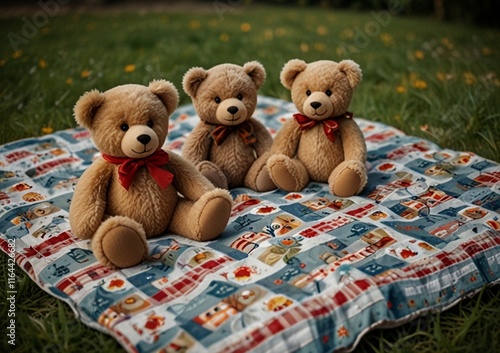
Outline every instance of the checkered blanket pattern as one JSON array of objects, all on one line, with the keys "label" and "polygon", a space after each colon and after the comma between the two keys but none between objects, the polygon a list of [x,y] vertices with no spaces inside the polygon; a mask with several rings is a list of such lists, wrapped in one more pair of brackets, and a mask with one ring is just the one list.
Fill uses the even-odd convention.
[{"label": "checkered blanket pattern", "polygon": [[[70,305],[79,319],[90,327],[111,334],[128,352],[331,352],[354,347],[364,333],[375,327],[400,324],[428,311],[444,310],[485,285],[498,283],[500,275],[500,168],[498,164],[471,153],[443,149],[427,140],[406,135],[391,126],[356,118],[367,140],[369,183],[361,195],[341,199],[330,194],[325,184],[311,183],[302,192],[286,193],[278,190],[261,194],[241,187],[231,190],[234,205],[229,224],[218,240],[199,244],[171,233],[150,240],[150,257],[143,263],[130,269],[114,270],[98,264],[87,243],[73,236],[68,221],[68,209],[75,183],[97,152],[87,131],[78,128],[0,145],[0,246],[6,254],[15,245],[15,261],[42,289]],[[255,117],[262,120],[273,135],[295,111],[293,104],[278,99],[260,96]],[[198,121],[193,106],[187,105],[179,108],[170,120],[170,135],[164,147],[180,154],[186,137]]]}]

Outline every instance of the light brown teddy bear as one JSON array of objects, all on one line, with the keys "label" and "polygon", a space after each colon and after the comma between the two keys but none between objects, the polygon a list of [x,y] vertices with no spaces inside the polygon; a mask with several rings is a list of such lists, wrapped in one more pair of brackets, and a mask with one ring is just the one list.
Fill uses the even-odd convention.
[{"label": "light brown teddy bear", "polygon": [[301,191],[310,181],[327,182],[331,193],[343,197],[351,196],[360,192],[367,183],[366,160],[366,145],[364,137],[359,127],[347,110],[350,104],[354,90],[361,81],[362,75],[359,65],[349,59],[338,62],[324,60],[308,63],[298,59],[293,59],[284,65],[280,77],[282,84],[291,91],[292,100],[299,112],[281,127],[275,138],[267,165],[272,179],[279,188],[286,191]]},{"label": "light brown teddy bear", "polygon": [[169,81],[157,80],[146,86],[131,84],[118,86],[103,93],[95,90],[86,93],[79,99],[74,108],[75,119],[82,126],[88,129],[95,144],[103,156],[97,158],[79,179],[70,205],[69,216],[73,233],[81,239],[91,239],[91,247],[98,261],[105,265],[113,267],[129,267],[138,264],[148,256],[148,238],[159,235],[166,231],[199,241],[213,240],[225,229],[231,212],[232,200],[227,190],[217,189],[190,163],[174,153],[162,150],[168,131],[169,117],[178,105],[178,91]]},{"label": "light brown teddy bear", "polygon": [[184,75],[183,82],[184,91],[192,98],[192,102],[201,121],[189,135],[183,148],[182,156],[196,165],[201,172],[205,176],[215,185],[221,188],[230,188],[244,186],[257,191],[268,191],[276,188],[269,175],[266,164],[272,142],[272,138],[266,127],[252,116],[255,110],[257,102],[257,92],[263,83],[266,75],[264,68],[260,63],[253,61],[240,66],[233,64],[221,64],[208,70],[198,67],[192,68]]}]

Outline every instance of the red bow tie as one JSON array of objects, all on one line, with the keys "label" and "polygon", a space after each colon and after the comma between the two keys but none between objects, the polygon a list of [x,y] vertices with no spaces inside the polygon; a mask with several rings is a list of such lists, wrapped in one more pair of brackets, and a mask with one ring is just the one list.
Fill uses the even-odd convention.
[{"label": "red bow tie", "polygon": [[161,149],[159,149],[148,157],[142,158],[116,157],[104,154],[101,156],[108,162],[121,165],[118,170],[120,183],[123,187],[128,190],[136,174],[140,167],[145,166],[147,167],[150,174],[159,186],[165,189],[173,181],[174,175],[161,167],[165,165],[169,162],[169,157],[168,153]]},{"label": "red bow tie", "polygon": [[335,141],[335,137],[334,132],[339,129],[339,125],[337,121],[340,118],[344,117],[349,119],[353,117],[353,113],[349,112],[344,113],[344,114],[330,118],[322,120],[314,120],[307,117],[299,113],[293,115],[293,116],[299,125],[300,130],[303,131],[313,127],[318,123],[322,124],[324,131],[328,139],[333,142]]},{"label": "red bow tie", "polygon": [[257,139],[255,135],[253,130],[253,126],[248,122],[244,122],[236,126],[217,125],[211,132],[212,137],[216,145],[218,146],[222,144],[230,132],[237,132],[246,145],[255,143]]}]

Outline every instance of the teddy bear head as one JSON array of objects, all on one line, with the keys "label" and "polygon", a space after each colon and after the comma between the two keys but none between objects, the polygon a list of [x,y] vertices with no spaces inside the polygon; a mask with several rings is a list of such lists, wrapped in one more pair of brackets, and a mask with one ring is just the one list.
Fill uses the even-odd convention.
[{"label": "teddy bear head", "polygon": [[208,70],[198,67],[191,68],[184,76],[183,81],[183,90],[192,98],[193,104],[201,120],[213,124],[232,126],[238,125],[250,118],[255,111],[257,100],[257,92],[264,82],[266,75],[264,67],[255,61],[245,63],[243,66],[232,64],[222,64],[215,66]]},{"label": "teddy bear head", "polygon": [[163,146],[168,133],[169,117],[176,108],[178,103],[178,91],[172,83],[164,80],[155,80],[147,86],[132,84],[117,86],[102,93],[97,90],[90,91],[81,96],[74,108],[75,120],[82,126],[89,130],[93,141],[101,153],[116,157],[142,158],[147,157]]},{"label": "teddy bear head", "polygon": [[320,120],[341,115],[345,113],[350,105],[354,90],[360,82],[362,77],[362,73],[358,64],[351,60],[343,60],[337,63],[329,60],[322,60],[313,62],[309,64],[299,59],[292,59],[284,65],[280,75],[280,79],[283,86],[291,91],[291,98],[299,112],[311,119]]}]

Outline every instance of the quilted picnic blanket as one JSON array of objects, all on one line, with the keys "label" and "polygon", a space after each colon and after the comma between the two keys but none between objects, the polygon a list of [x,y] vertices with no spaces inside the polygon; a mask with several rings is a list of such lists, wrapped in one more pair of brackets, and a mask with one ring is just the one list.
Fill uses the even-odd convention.
[{"label": "quilted picnic blanket", "polygon": [[[428,311],[443,310],[486,284],[498,283],[500,276],[500,165],[470,153],[447,150],[423,139],[405,135],[400,131],[387,125],[356,118],[367,138],[369,182],[362,195],[341,199],[329,193],[326,184],[311,183],[301,192],[288,193],[280,191],[259,193],[243,188],[233,189],[234,206],[230,222],[219,239],[200,244],[170,233],[150,240],[150,258],[139,266],[121,270],[106,268],[96,262],[88,243],[73,236],[68,221],[68,209],[75,183],[97,152],[86,130],[78,128],[0,145],[0,246],[44,290],[69,304],[79,319],[90,327],[109,333],[129,352],[175,351],[190,352],[327,352],[354,347],[362,335],[373,327],[400,324]],[[291,102],[260,96],[255,116],[263,121],[273,135],[296,110]],[[198,120],[192,105],[179,107],[171,119],[167,149],[180,153],[185,139]]]}]

